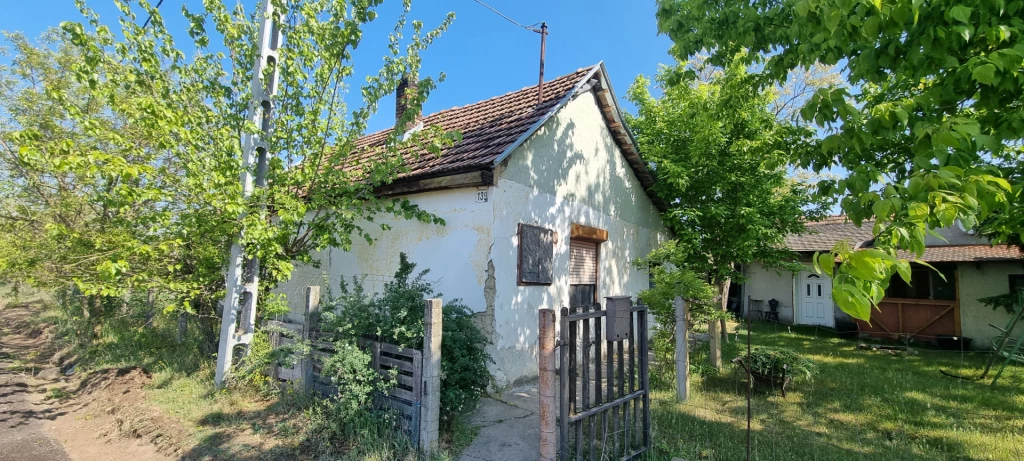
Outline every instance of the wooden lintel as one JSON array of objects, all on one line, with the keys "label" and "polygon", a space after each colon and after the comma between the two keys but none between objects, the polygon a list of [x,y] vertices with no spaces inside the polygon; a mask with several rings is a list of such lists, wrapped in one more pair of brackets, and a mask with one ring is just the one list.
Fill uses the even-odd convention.
[{"label": "wooden lintel", "polygon": [[608,240],[608,232],[605,230],[586,226],[575,223],[571,225],[571,232],[570,237],[573,239],[598,243],[604,242]]},{"label": "wooden lintel", "polygon": [[438,177],[407,181],[403,181],[379,187],[376,191],[380,196],[388,196],[403,195],[438,190],[484,186],[488,186],[492,184],[493,173],[488,170],[481,170]]}]

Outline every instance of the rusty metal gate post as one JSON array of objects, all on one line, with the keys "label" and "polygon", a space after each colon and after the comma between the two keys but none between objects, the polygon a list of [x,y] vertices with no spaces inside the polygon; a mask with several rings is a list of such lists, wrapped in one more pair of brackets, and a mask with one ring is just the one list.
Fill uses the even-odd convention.
[{"label": "rusty metal gate post", "polygon": [[555,313],[553,309],[545,308],[539,310],[538,348],[539,372],[539,405],[540,427],[540,461],[555,461],[558,453],[556,410],[556,373],[555,356],[556,342]]}]

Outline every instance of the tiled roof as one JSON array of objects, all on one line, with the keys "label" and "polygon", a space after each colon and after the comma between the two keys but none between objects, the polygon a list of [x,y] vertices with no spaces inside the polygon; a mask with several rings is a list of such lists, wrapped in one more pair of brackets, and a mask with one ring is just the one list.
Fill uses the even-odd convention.
[{"label": "tiled roof", "polygon": [[[405,152],[404,159],[410,171],[402,175],[400,179],[441,176],[457,172],[491,167],[496,158],[511,146],[535,124],[562,101],[596,66],[591,66],[556,78],[544,84],[542,101],[538,105],[536,85],[469,105],[447,109],[421,118],[423,126],[438,126],[447,131],[460,131],[462,136],[462,141],[442,150],[440,157],[425,150]],[[381,146],[386,140],[391,128],[362,137],[357,142],[357,148],[367,155],[376,155],[373,147]]]},{"label": "tiled roof", "polygon": [[[949,246],[934,246],[926,248],[923,255],[920,259],[928,263],[945,262],[970,262],[993,261],[1011,261],[1024,259],[1020,249],[1014,246],[999,245],[995,246],[987,245],[953,245]],[[904,253],[899,255],[904,258],[913,259],[915,255]]]},{"label": "tiled roof", "polygon": [[[873,237],[872,233],[873,221],[866,221],[858,228],[843,215],[828,217],[816,222],[807,223],[808,233],[800,235],[790,235],[785,242],[791,250],[800,252],[823,251],[831,250],[838,241],[845,240],[855,247],[869,247]],[[926,262],[967,262],[1024,260],[1024,254],[1015,246],[975,245],[942,245],[928,246],[920,259]],[[900,258],[917,259],[915,255],[908,252],[900,252]]]},{"label": "tiled roof", "polygon": [[794,251],[830,251],[836,243],[842,240],[848,241],[852,247],[872,239],[872,231],[873,221],[865,221],[860,228],[841,215],[837,216],[830,216],[822,220],[807,224],[808,233],[798,235],[791,235],[787,237],[786,242],[787,247]]}]

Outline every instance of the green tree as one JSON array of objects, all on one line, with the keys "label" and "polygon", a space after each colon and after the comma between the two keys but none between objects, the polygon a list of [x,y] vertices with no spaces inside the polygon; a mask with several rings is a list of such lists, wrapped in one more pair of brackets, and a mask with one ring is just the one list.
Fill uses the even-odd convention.
[{"label": "green tree", "polygon": [[804,221],[823,214],[822,207],[814,201],[811,187],[787,177],[787,165],[813,134],[808,129],[780,121],[772,107],[775,92],[762,90],[753,84],[741,61],[737,60],[722,68],[714,68],[699,62],[662,68],[655,80],[662,93],[660,99],[652,96],[648,79],[640,76],[627,92],[627,98],[637,106],[637,114],[627,118],[644,158],[658,178],[653,190],[669,206],[663,220],[676,238],[648,256],[651,263],[673,266],[696,274],[707,283],[716,286],[719,306],[725,311],[730,282],[741,277],[738,266],[757,261],[769,267],[790,267],[794,256],[784,245],[786,235],[804,232]]},{"label": "green tree", "polygon": [[[836,302],[852,316],[867,320],[895,272],[908,279],[909,260],[898,256],[898,247],[921,256],[927,231],[959,221],[967,228],[975,228],[1001,242],[1021,243],[1024,225],[1020,194],[1024,96],[1024,2],[1017,0],[894,0],[769,0],[741,3],[706,0],[658,0],[658,28],[675,42],[674,53],[683,58],[711,49],[710,63],[725,64],[742,50],[748,64],[758,63],[758,83],[766,86],[783,80],[790,71],[819,64],[843,66],[848,85],[821,88],[801,107],[801,116],[822,130],[821,150],[802,150],[799,165],[818,170],[838,166],[849,172],[846,178],[821,182],[821,192],[839,197],[842,209],[857,225],[873,217],[877,251],[854,252],[846,246],[837,246],[821,268],[834,278]],[[843,263],[832,273],[832,257]]]},{"label": "green tree", "polygon": [[[355,237],[370,240],[387,228],[372,223],[381,212],[440,224],[444,222],[404,200],[379,198],[373,191],[407,171],[402,153],[415,143],[436,152],[454,137],[430,126],[403,139],[403,129],[444,75],[423,78],[409,102],[412,109],[382,147],[370,149],[355,145],[381,98],[394,91],[403,75],[419,73],[420,54],[454,20],[451,14],[435,29],[425,29],[418,20],[407,24],[408,0],[394,28],[382,68],[363,83],[355,82],[352,52],[363,40],[361,29],[376,18],[381,1],[303,0],[275,1],[286,40],[278,47],[280,77],[272,135],[265,140],[272,155],[267,171],[268,187],[243,201],[239,182],[242,134],[259,131],[247,118],[256,36],[254,12],[227,8],[220,0],[205,0],[202,11],[181,10],[189,25],[189,53],[183,52],[165,26],[161,15],[149,2],[118,1],[120,30],[116,33],[80,0],[85,23],[69,22],[34,46],[20,35],[8,35],[13,64],[0,70],[2,95],[0,202],[0,249],[11,250],[0,257],[0,276],[50,287],[73,282],[87,296],[120,296],[131,290],[153,287],[174,294],[179,309],[215,320],[217,301],[223,297],[227,244],[241,232],[246,253],[261,257],[264,290],[288,278],[294,261],[311,262],[310,252],[330,246],[348,248]],[[343,97],[354,89],[363,97],[359,107],[347,107]]]}]

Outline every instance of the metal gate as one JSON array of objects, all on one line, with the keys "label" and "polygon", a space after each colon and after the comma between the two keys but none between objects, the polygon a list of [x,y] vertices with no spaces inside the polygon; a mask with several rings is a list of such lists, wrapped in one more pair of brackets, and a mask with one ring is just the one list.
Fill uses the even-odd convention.
[{"label": "metal gate", "polygon": [[562,309],[560,317],[559,348],[560,359],[559,376],[559,460],[627,460],[637,458],[651,447],[651,426],[650,417],[647,306],[632,306],[629,298],[608,298],[607,310],[597,303]]}]

